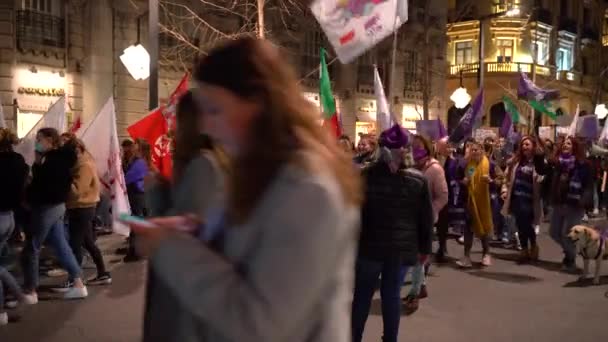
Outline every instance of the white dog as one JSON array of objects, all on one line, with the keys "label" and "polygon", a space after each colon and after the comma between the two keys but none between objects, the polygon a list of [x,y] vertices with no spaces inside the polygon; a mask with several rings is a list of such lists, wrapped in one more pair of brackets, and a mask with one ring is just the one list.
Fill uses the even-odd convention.
[{"label": "white dog", "polygon": [[581,276],[581,280],[589,277],[589,261],[593,259],[595,262],[595,272],[593,280],[593,284],[598,285],[600,282],[600,273],[602,261],[604,259],[608,259],[607,243],[608,237],[608,230],[601,233],[594,229],[581,225],[573,226],[568,236],[575,244],[577,253],[583,257],[584,265],[583,275]]}]

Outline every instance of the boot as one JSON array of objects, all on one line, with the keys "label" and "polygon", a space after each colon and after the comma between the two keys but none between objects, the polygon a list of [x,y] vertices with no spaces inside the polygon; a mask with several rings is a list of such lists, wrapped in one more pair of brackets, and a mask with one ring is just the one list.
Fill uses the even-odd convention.
[{"label": "boot", "polygon": [[531,247],[530,252],[530,259],[533,261],[538,261],[539,259],[539,249],[538,245],[535,245]]},{"label": "boot", "polygon": [[523,249],[520,254],[520,256],[517,262],[519,264],[524,264],[529,262],[530,260],[530,254],[529,250],[525,249]]}]

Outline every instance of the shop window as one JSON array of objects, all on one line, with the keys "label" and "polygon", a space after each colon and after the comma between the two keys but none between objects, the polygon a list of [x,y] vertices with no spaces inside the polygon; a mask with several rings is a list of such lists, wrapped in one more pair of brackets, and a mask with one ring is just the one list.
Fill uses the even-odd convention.
[{"label": "shop window", "polygon": [[62,48],[66,46],[65,22],[63,16],[63,10],[62,1],[58,0],[22,0],[21,9],[16,12],[16,26],[17,40],[19,45],[28,44],[34,44]]},{"label": "shop window", "polygon": [[508,63],[512,62],[513,56],[513,40],[511,39],[500,39],[496,40],[496,45],[498,50],[497,53],[497,62],[502,63]]},{"label": "shop window", "polygon": [[457,42],[455,48],[455,61],[457,65],[468,64],[473,62],[473,45],[472,41],[465,41],[463,42]]}]

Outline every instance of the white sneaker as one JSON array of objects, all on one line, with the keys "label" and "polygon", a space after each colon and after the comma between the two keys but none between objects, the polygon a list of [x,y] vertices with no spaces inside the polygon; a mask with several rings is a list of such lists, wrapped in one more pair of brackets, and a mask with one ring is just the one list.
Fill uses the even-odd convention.
[{"label": "white sneaker", "polygon": [[5,311],[4,313],[0,313],[0,326],[3,326],[8,324],[9,323],[8,319],[8,315]]},{"label": "white sneaker", "polygon": [[8,300],[7,302],[6,300],[4,307],[8,309],[15,309],[18,305],[18,301],[16,300]]},{"label": "white sneaker", "polygon": [[593,215],[596,216],[600,215],[599,214],[599,209],[597,208],[596,207],[593,211]]},{"label": "white sneaker", "polygon": [[482,257],[482,259],[481,264],[486,267],[488,267],[492,265],[491,255],[487,254]]},{"label": "white sneaker", "polygon": [[459,244],[464,244],[464,237],[462,236],[458,238],[457,241]]},{"label": "white sneaker", "polygon": [[582,222],[588,222],[589,220],[589,218],[587,214],[584,214],[583,219],[582,217]]},{"label": "white sneaker", "polygon": [[54,292],[59,293],[65,293],[69,291],[73,286],[74,285],[73,282],[69,281],[64,282],[61,286],[54,288],[50,289]]},{"label": "white sneaker", "polygon": [[64,299],[70,300],[71,299],[83,299],[87,297],[88,297],[88,292],[86,287],[71,287],[64,295]]},{"label": "white sneaker", "polygon": [[52,278],[64,276],[68,274],[67,271],[57,268],[55,269],[50,270],[47,272],[47,276]]},{"label": "white sneaker", "polygon": [[463,257],[462,259],[456,262],[457,265],[462,268],[472,268],[472,263],[470,257]]},{"label": "white sneaker", "polygon": [[37,293],[32,293],[34,294],[24,294],[23,297],[22,302],[28,305],[34,305],[38,303],[38,298]]},{"label": "white sneaker", "polygon": [[538,235],[540,231],[540,225],[535,225],[535,229],[533,230],[535,230],[535,234]]}]

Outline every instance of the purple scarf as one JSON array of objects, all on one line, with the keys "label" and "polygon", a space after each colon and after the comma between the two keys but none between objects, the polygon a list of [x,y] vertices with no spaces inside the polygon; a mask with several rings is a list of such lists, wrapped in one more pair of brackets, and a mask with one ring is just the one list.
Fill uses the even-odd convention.
[{"label": "purple scarf", "polygon": [[573,170],[576,164],[576,160],[575,155],[562,153],[561,155],[560,153],[559,160],[560,168],[565,171],[569,171]]}]

